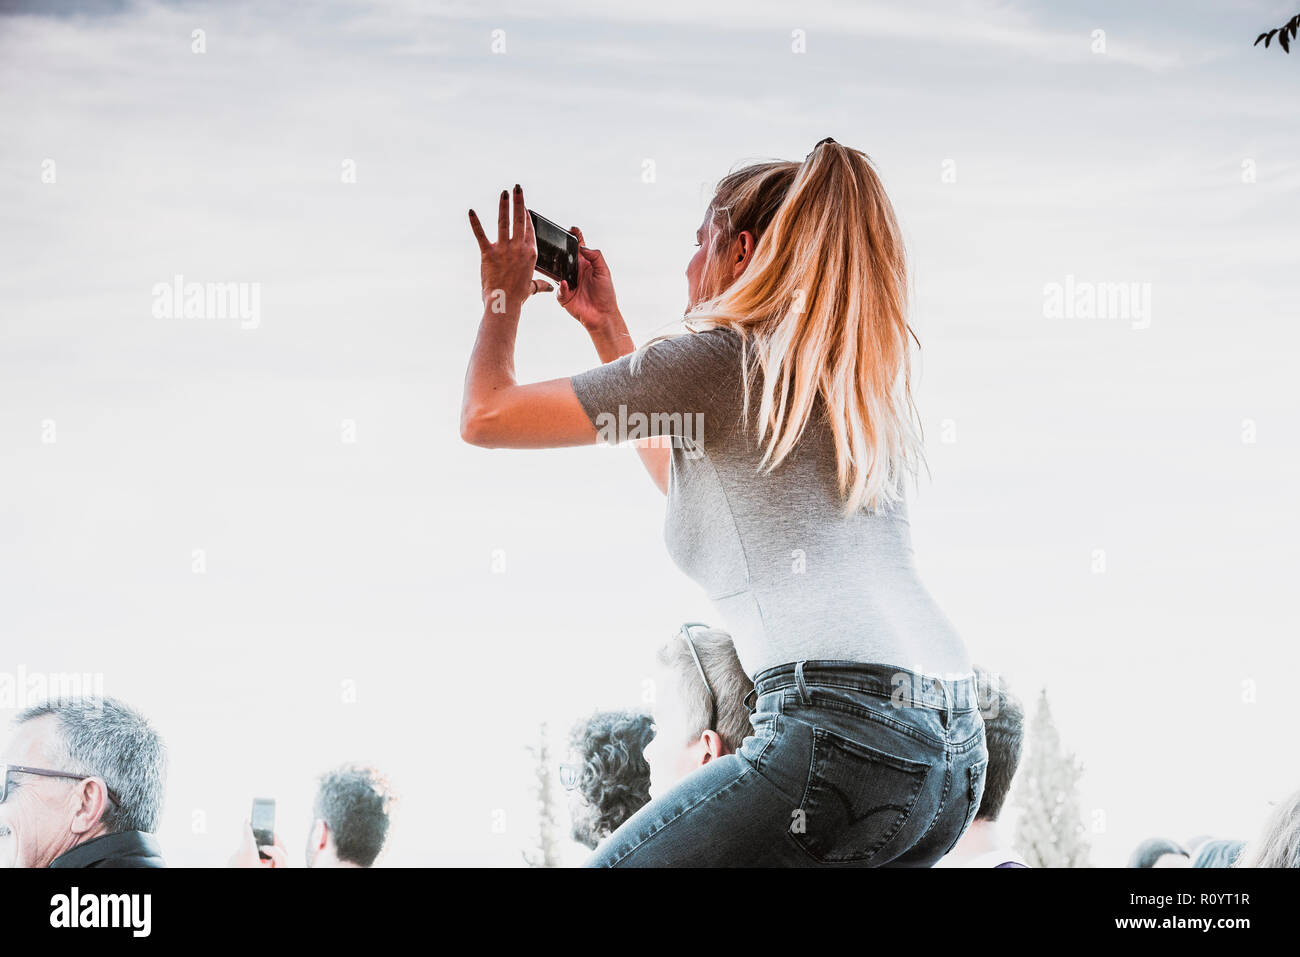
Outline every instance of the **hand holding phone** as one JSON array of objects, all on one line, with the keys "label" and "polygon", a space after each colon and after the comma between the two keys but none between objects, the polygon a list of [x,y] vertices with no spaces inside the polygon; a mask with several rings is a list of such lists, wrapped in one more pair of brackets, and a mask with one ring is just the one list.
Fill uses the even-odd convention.
[{"label": "hand holding phone", "polygon": [[275,799],[256,798],[253,802],[250,820],[255,842],[258,848],[259,860],[270,860],[269,855],[262,851],[261,847],[275,845]]},{"label": "hand holding phone", "polygon": [[[517,309],[532,295],[555,288],[551,283],[532,277],[535,271],[577,282],[578,247],[576,238],[549,221],[527,210],[521,185],[515,184],[512,200],[509,191],[503,190],[499,198],[497,241],[490,241],[476,212],[472,208],[468,212],[469,224],[480,249],[482,294],[485,305],[494,312]],[[539,229],[544,233],[541,237],[536,236]],[[539,269],[539,246],[542,261]]]},{"label": "hand holding phone", "polygon": [[532,210],[527,210],[532,222],[538,252],[536,270],[551,279],[567,283],[570,289],[576,289],[579,283],[579,237]]},{"label": "hand holding phone", "polygon": [[582,230],[575,225],[570,231],[579,242],[579,285],[562,284],[556,296],[561,306],[582,324],[593,337],[610,333],[627,338],[626,325],[619,310],[610,270],[600,250],[587,247]]}]

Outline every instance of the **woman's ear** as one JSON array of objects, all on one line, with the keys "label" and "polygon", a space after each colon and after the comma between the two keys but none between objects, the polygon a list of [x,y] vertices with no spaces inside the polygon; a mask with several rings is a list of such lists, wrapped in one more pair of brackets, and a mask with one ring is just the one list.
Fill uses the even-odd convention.
[{"label": "woman's ear", "polygon": [[741,275],[751,261],[756,243],[755,238],[750,231],[742,231],[733,242],[732,246],[733,262],[733,271],[732,276],[733,280]]}]

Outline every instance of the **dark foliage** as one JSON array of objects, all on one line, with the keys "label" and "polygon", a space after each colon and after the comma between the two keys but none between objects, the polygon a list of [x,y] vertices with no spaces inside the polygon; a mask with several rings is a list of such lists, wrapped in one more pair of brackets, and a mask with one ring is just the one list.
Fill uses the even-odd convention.
[{"label": "dark foliage", "polygon": [[1260,34],[1255,42],[1256,47],[1262,40],[1266,49],[1275,36],[1284,52],[1289,54],[1290,45],[1300,30],[1300,14],[1298,14],[1282,26]]}]

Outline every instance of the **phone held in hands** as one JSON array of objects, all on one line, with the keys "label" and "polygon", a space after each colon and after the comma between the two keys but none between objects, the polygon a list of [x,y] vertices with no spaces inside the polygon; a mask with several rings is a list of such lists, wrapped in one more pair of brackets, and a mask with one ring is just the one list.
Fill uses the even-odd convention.
[{"label": "phone held in hands", "polygon": [[576,235],[533,211],[528,210],[533,226],[538,252],[536,270],[552,280],[566,282],[571,291],[578,286],[578,267],[579,243]]},{"label": "phone held in hands", "polygon": [[275,799],[256,798],[253,802],[250,820],[255,842],[259,849],[259,859],[264,860],[270,860],[269,856],[261,851],[261,847],[273,845],[275,840]]}]

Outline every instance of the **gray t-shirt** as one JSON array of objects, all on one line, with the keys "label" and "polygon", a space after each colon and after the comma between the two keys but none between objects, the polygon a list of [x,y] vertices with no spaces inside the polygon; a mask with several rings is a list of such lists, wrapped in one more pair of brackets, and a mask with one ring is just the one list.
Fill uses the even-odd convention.
[{"label": "gray t-shirt", "polygon": [[664,537],[671,557],[680,568],[703,587],[732,634],[740,661],[752,677],[767,668],[800,660],[846,660],[890,665],[940,677],[967,674],[972,668],[963,642],[921,583],[914,565],[905,503],[845,518],[837,485],[835,448],[820,400],[799,444],[773,473],[759,471],[762,449],[752,424],[759,403],[759,375],[751,374],[751,427],[742,428],[741,338],[731,329],[714,329],[653,342],[632,354],[571,377],[572,387],[604,442],[622,442],[661,433],[674,435]]}]

